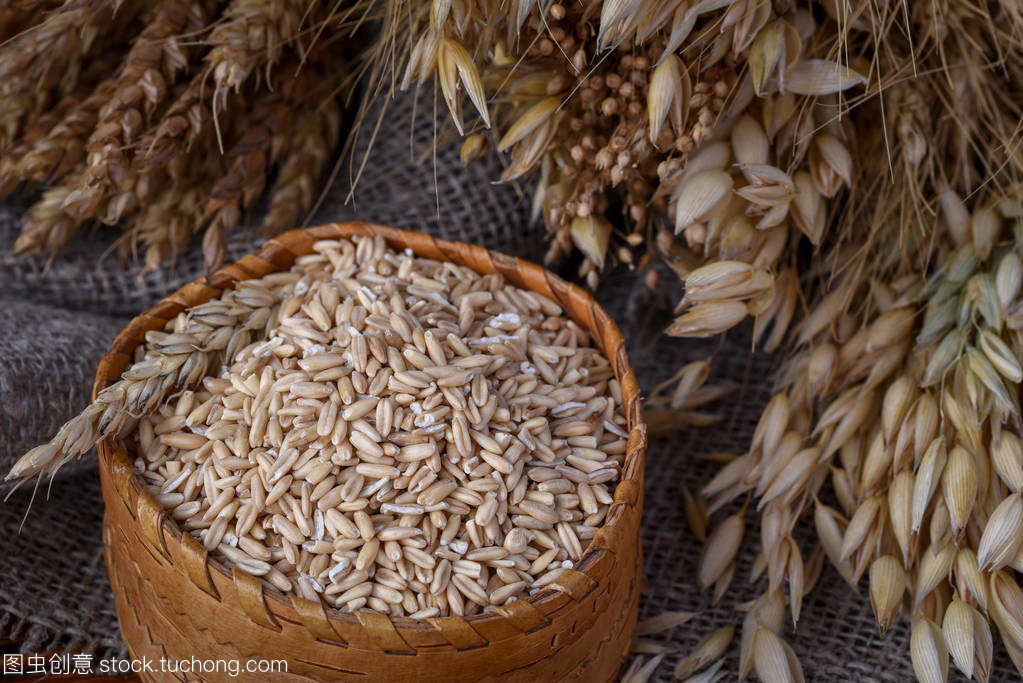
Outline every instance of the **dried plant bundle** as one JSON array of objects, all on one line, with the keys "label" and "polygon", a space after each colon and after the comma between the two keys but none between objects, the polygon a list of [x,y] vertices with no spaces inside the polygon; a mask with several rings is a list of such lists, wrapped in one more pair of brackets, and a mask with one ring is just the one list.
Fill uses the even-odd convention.
[{"label": "dried plant bundle", "polygon": [[[234,229],[287,157],[287,187],[265,227],[280,231],[302,218],[327,160],[339,142],[340,102],[355,81],[345,73],[351,49],[338,49],[331,32],[349,30],[327,3],[272,3],[206,0],[100,3],[70,0],[50,9],[46,17],[0,47],[0,74],[4,74],[4,107],[0,114],[0,191],[6,193],[48,185],[37,206],[28,211],[14,252],[21,255],[52,254],[82,227],[99,223],[122,227],[121,255],[145,252],[146,272],[180,252],[193,232],[206,231],[206,266],[213,269],[223,260],[225,232]],[[299,137],[290,130],[314,111],[326,112]],[[201,197],[200,207],[185,224],[180,201],[193,208]],[[304,147],[304,154],[288,155],[292,143]],[[270,117],[267,98],[280,99]],[[296,198],[285,211],[283,196]]]},{"label": "dried plant bundle", "polygon": [[[742,513],[709,525],[707,517],[733,500],[750,500],[760,516],[760,547],[753,578],[766,574],[768,586],[743,628],[741,676],[755,671],[766,680],[799,680],[803,674],[784,640],[781,613],[787,605],[795,621],[826,556],[853,586],[869,574],[870,599],[882,631],[906,608],[914,621],[912,654],[917,672],[926,680],[945,680],[948,658],[968,676],[988,677],[991,627],[997,628],[1018,668],[1017,580],[1010,570],[1019,555],[1019,479],[1021,344],[1015,331],[1020,254],[1023,82],[1023,17],[1015,3],[992,0],[967,9],[960,3],[672,2],[518,3],[496,11],[482,3],[432,2],[429,7],[394,0],[383,13],[403,59],[385,55],[401,88],[437,83],[456,129],[468,135],[461,154],[471,162],[491,144],[508,158],[502,181],[535,181],[534,210],[551,231],[550,261],[581,253],[580,276],[596,287],[600,270],[616,262],[647,269],[656,255],[666,260],[685,288],[668,335],[710,338],[752,317],[755,343],[793,356],[780,378],[782,390],[766,409],[749,452],[729,462],[699,496],[686,495],[686,520],[707,545],[698,568],[699,583],[719,595],[730,584],[745,529]],[[652,426],[691,424],[710,361],[689,365],[652,393]],[[797,520],[813,513],[819,547],[807,557],[792,535]],[[644,680],[654,670],[636,663],[629,680]],[[996,583],[1003,603],[991,604]]]}]

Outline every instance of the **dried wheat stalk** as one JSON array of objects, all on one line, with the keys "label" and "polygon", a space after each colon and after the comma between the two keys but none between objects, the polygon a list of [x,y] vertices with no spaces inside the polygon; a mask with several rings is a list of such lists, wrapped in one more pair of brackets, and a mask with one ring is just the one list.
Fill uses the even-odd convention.
[{"label": "dried wheat stalk", "polygon": [[62,177],[82,162],[85,156],[88,137],[99,119],[99,112],[109,99],[116,87],[114,80],[107,80],[100,84],[93,93],[74,106],[60,122],[34,143],[19,160],[12,176],[18,180],[39,183]]},{"label": "dried wheat stalk", "polygon": [[281,59],[285,47],[299,37],[304,21],[308,21],[318,13],[321,3],[295,0],[280,0],[268,3],[261,0],[232,0],[224,12],[224,21],[215,28],[210,37],[211,50],[205,59],[216,86],[218,106],[229,90],[238,91],[250,75],[262,68],[269,70]]},{"label": "dried wheat stalk", "polygon": [[270,196],[270,204],[262,225],[263,232],[268,235],[276,234],[297,221],[312,205],[316,185],[329,161],[329,152],[337,147],[340,115],[340,108],[332,99],[307,115],[296,127],[293,138],[289,145],[289,151],[281,166]]},{"label": "dried wheat stalk", "polygon": [[262,195],[270,169],[276,162],[289,138],[293,110],[286,98],[278,93],[269,93],[258,102],[243,123],[244,133],[226,157],[228,171],[213,187],[201,217],[201,222],[206,225],[203,240],[203,254],[207,270],[214,269],[223,263],[226,256],[226,234],[238,225],[243,211],[248,208]]},{"label": "dried wheat stalk", "polygon": [[[109,4],[75,0],[63,4],[31,29],[0,48],[0,67],[7,95],[0,110],[0,188],[5,194],[47,182],[54,185],[26,215],[16,252],[25,256],[60,248],[80,227],[97,222],[122,226],[121,254],[130,255],[141,240],[150,271],[159,255],[170,259],[182,246],[187,235],[211,221],[207,244],[221,246],[224,233],[234,227],[293,144],[303,145],[306,153],[295,155],[282,179],[282,193],[266,226],[283,229],[310,205],[313,186],[337,141],[339,131],[321,128],[340,125],[339,115],[321,117],[319,130],[311,123],[302,137],[292,135],[292,124],[320,106],[326,112],[337,112],[337,100],[351,85],[329,35],[317,42],[312,36],[323,29],[347,30],[348,25],[315,3],[223,3],[218,0],[165,0]],[[201,199],[203,206],[185,230],[175,200],[190,204]],[[269,119],[263,101],[269,97],[284,97]],[[219,251],[209,246],[211,265]],[[305,92],[315,78],[315,93]],[[247,79],[254,70],[264,77]],[[289,196],[298,202],[285,208]],[[161,216],[171,222],[158,227]]]},{"label": "dried wheat stalk", "polygon": [[81,72],[84,59],[93,51],[120,40],[142,8],[142,3],[131,0],[121,0],[113,3],[100,0],[70,0],[26,32],[15,37],[0,48],[0,91],[8,96],[21,92],[34,92],[45,93],[56,86],[65,91],[72,89]]},{"label": "dried wheat stalk", "polygon": [[133,146],[151,123],[154,114],[188,68],[196,48],[182,45],[180,36],[192,36],[206,27],[219,3],[213,0],[202,3],[194,0],[166,0],[156,6],[146,26],[122,61],[112,91],[101,95],[102,107],[99,118],[88,132],[88,166],[77,194],[78,205],[95,206],[103,196],[113,196],[103,217],[106,222],[116,223],[139,208],[136,193],[132,191],[136,174],[131,171],[134,154]]},{"label": "dried wheat stalk", "polygon": [[244,282],[216,299],[191,309],[171,322],[169,331],[152,331],[146,334],[147,345],[119,380],[98,394],[96,400],[80,414],[65,424],[51,441],[33,449],[24,455],[5,477],[9,479],[22,479],[44,473],[52,475],[69,459],[79,457],[90,449],[102,438],[118,435],[135,426],[138,418],[153,411],[170,393],[192,388],[251,343],[253,339],[262,337],[276,324],[279,302],[270,283],[278,284],[287,281],[286,276],[272,275],[264,279]]}]

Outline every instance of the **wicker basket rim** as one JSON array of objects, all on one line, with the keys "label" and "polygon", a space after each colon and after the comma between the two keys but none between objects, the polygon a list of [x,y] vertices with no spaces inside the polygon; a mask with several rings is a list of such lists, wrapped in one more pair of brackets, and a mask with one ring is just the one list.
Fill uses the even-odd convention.
[{"label": "wicker basket rim", "polygon": [[[551,291],[545,292],[523,285],[515,285],[553,299],[572,318],[587,329],[602,352],[612,363],[615,377],[623,387],[623,410],[626,416],[630,443],[615,490],[616,495],[623,483],[630,482],[642,488],[643,462],[647,439],[636,378],[625,353],[624,339],[617,325],[588,292],[532,262],[462,242],[435,238],[427,234],[359,221],[349,221],[291,230],[265,242],[259,250],[216,272],[185,285],[130,322],[115,339],[106,356],[129,353],[142,342],[131,334],[139,324],[154,320],[149,312],[169,302],[176,305],[175,297],[187,297],[191,286],[198,284],[221,292],[234,287],[236,283],[263,276],[246,267],[246,261],[254,257],[275,265],[268,273],[287,269],[278,256],[283,249],[297,257],[310,252],[312,244],[320,240],[347,239],[358,235],[383,237],[390,247],[401,250],[409,247],[417,255],[470,267],[480,272],[477,265],[458,258],[463,252],[472,251],[480,263],[503,264],[517,271],[541,275]],[[111,453],[128,470],[131,485],[139,494],[137,503],[159,518],[162,531],[180,544],[185,533],[178,523],[146,492],[124,445],[118,439],[104,439]],[[583,302],[596,314],[600,315],[606,340],[557,293],[558,288]],[[523,601],[547,614],[543,607],[551,605],[563,591],[556,586],[545,588]],[[394,627],[404,630],[435,629],[429,620],[385,615]],[[119,378],[120,371],[110,372],[106,363],[101,363],[94,382],[93,396]],[[265,597],[283,607],[295,610],[291,596],[260,581]],[[589,568],[603,548],[594,548],[591,539],[574,569],[589,577]],[[230,568],[203,548],[206,564],[229,581],[233,572],[248,573],[236,567]],[[359,624],[356,614],[323,604],[327,619],[351,625]],[[471,624],[508,618],[495,609],[461,618]],[[602,529],[616,527],[624,523],[625,514],[611,515],[615,506],[621,505],[616,496]],[[627,383],[637,389],[624,395]],[[432,253],[424,254],[425,246],[433,246]],[[608,339],[612,342],[610,352],[605,343]],[[204,302],[196,299],[189,306]],[[220,292],[204,298],[211,299]],[[302,251],[292,252],[296,246]]]}]

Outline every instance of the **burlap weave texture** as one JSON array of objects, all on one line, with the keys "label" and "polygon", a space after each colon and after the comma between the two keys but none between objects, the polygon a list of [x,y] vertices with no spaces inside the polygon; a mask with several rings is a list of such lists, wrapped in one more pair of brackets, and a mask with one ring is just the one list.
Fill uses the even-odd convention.
[{"label": "burlap weave texture", "polygon": [[[707,429],[690,429],[652,440],[648,451],[643,536],[647,590],[641,605],[641,619],[668,610],[698,611],[700,616],[658,638],[678,649],[661,664],[655,680],[671,680],[675,663],[715,628],[742,622],[734,606],[757,595],[764,587],[748,583],[759,531],[751,514],[733,588],[716,608],[692,583],[701,545],[687,530],[681,508],[681,485],[697,490],[719,466],[704,457],[713,452],[742,452],[771,390],[770,379],[778,359],[750,352],[747,331],[734,332],[725,341],[684,342],[659,336],[678,295],[677,285],[652,294],[629,272],[617,272],[607,277],[597,296],[624,331],[634,367],[647,391],[684,363],[715,353],[714,381],[731,381],[742,387],[719,406],[723,421]],[[26,408],[14,414],[0,414],[0,468],[6,469],[16,452],[51,435],[55,425],[84,405],[96,362],[127,316],[136,314],[199,273],[197,252],[184,256],[175,271],[152,273],[139,280],[137,266],[118,269],[115,259],[100,260],[111,240],[74,240],[43,277],[41,262],[19,263],[0,269],[0,304],[8,310],[0,318],[0,404],[18,401]],[[0,560],[0,636],[14,637],[26,652],[61,648],[123,655],[100,548],[101,499],[95,471],[84,470],[58,480],[47,501],[42,487],[21,536],[17,532],[31,492],[20,489],[0,510],[0,533],[7,543]],[[393,104],[352,204],[345,205],[352,169],[343,168],[311,223],[358,218],[472,242],[536,261],[543,256],[542,228],[529,221],[529,184],[520,188],[492,185],[499,169],[493,162],[464,169],[458,160],[458,143],[443,144],[438,152],[436,177],[426,150],[434,137],[429,115],[422,113],[413,127],[408,106]],[[913,678],[908,656],[908,624],[904,618],[885,637],[878,636],[864,587],[855,595],[829,567],[817,588],[805,601],[802,620],[789,636],[810,681],[907,681]],[[13,241],[19,204],[0,209],[0,249],[6,250]],[[243,231],[233,236],[229,259],[252,249],[260,236]],[[997,649],[994,681],[1017,680],[1005,654]],[[727,654],[726,670],[737,671],[737,646]],[[361,140],[353,156],[356,169],[367,146]],[[409,159],[410,130],[416,152],[426,163]],[[806,558],[813,549],[808,537],[802,548]]]}]

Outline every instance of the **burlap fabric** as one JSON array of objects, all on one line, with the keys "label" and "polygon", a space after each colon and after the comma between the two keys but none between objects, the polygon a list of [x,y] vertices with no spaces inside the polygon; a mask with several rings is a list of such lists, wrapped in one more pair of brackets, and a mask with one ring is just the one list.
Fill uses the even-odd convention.
[{"label": "burlap fabric", "polygon": [[[55,433],[64,421],[88,402],[95,367],[128,318],[87,313],[14,299],[4,301],[0,313],[0,396],[5,397],[0,409],[0,467],[6,469],[13,457],[38,444],[41,435]],[[70,463],[69,470],[88,463]]]},{"label": "burlap fabric", "polygon": [[[701,547],[687,530],[681,508],[681,486],[697,490],[718,467],[703,456],[720,451],[742,452],[769,394],[774,359],[749,351],[748,330],[732,333],[725,341],[685,342],[659,336],[678,294],[677,286],[651,294],[631,273],[620,271],[607,277],[597,295],[624,331],[642,386],[649,390],[683,363],[715,353],[714,381],[732,381],[742,387],[719,406],[723,421],[709,429],[689,429],[650,442],[643,536],[647,590],[641,606],[641,618],[669,610],[699,611],[697,618],[659,637],[678,651],[666,657],[654,679],[671,681],[674,664],[715,628],[742,622],[734,606],[756,596],[764,586],[748,584],[759,529],[751,519],[733,587],[717,607],[692,582]],[[115,260],[100,261],[110,240],[75,240],[44,277],[41,263],[18,263],[0,270],[0,404],[0,470],[28,444],[47,438],[59,422],[84,404],[96,362],[125,319],[199,274],[195,252],[182,259],[174,272],[153,273],[139,280],[136,267],[118,268]],[[95,471],[86,469],[58,479],[46,499],[41,488],[20,536],[17,531],[32,492],[19,490],[0,509],[0,533],[7,544],[0,556],[0,638],[15,640],[26,653],[57,648],[124,656],[100,549],[101,496]],[[444,144],[438,152],[436,186],[427,150],[434,132],[427,114],[413,125],[408,106],[393,104],[352,204],[345,205],[351,170],[343,168],[312,223],[359,218],[472,242],[534,260],[542,256],[542,229],[529,221],[529,189],[492,185],[497,169],[494,162],[464,168],[458,163],[458,143]],[[802,620],[789,637],[811,681],[906,681],[914,678],[908,657],[908,624],[903,619],[884,638],[878,635],[864,590],[854,594],[829,567],[815,591],[805,600]],[[0,250],[13,242],[18,206],[7,206],[0,215]],[[243,232],[232,238],[231,257],[248,251],[260,236]],[[1015,680],[1017,676],[1001,650],[992,680]],[[727,656],[726,670],[737,670],[737,640]],[[413,132],[415,149],[425,163],[410,161],[409,134]],[[356,168],[367,145],[361,140],[354,155]],[[803,556],[812,548],[808,533]]]}]

